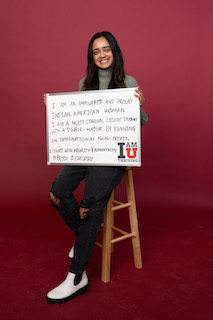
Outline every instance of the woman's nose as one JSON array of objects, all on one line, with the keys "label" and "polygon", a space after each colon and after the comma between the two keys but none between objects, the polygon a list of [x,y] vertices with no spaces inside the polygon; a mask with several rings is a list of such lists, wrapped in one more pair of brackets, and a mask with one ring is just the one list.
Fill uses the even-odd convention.
[{"label": "woman's nose", "polygon": [[104,50],[101,50],[100,53],[100,57],[104,57],[105,55],[105,54]]}]

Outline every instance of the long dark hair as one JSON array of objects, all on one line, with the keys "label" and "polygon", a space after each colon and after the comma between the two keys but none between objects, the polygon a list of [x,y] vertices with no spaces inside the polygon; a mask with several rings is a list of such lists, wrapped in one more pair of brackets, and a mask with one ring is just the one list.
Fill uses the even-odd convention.
[{"label": "long dark hair", "polygon": [[124,80],[125,76],[124,69],[124,65],[122,53],[120,49],[116,39],[115,38],[110,32],[104,31],[103,32],[99,32],[94,35],[89,42],[87,59],[88,59],[87,71],[87,75],[85,81],[84,80],[83,90],[86,90],[99,89],[98,68],[95,64],[94,61],[92,49],[93,43],[97,38],[103,37],[108,41],[112,51],[113,55],[113,62],[111,67],[112,69],[112,76],[111,80],[109,84],[109,88],[114,88],[125,87]]}]

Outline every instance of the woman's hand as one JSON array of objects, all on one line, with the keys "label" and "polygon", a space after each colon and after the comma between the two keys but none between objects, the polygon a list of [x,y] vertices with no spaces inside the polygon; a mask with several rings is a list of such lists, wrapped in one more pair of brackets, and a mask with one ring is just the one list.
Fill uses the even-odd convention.
[{"label": "woman's hand", "polygon": [[43,93],[43,101],[46,106],[46,93]]},{"label": "woman's hand", "polygon": [[140,105],[141,106],[144,104],[145,100],[145,98],[143,94],[142,89],[138,86],[136,90],[134,91],[136,92],[135,97],[137,97],[139,99]]}]

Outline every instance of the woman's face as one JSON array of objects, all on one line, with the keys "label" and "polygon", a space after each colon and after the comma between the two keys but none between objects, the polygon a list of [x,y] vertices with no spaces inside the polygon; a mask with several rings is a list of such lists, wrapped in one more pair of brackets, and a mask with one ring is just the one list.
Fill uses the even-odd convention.
[{"label": "woman's face", "polygon": [[110,46],[109,43],[106,38],[102,37],[101,37],[94,40],[92,48],[93,56],[95,65],[100,68],[102,69],[106,69],[110,67],[112,65],[113,61],[113,54]]}]

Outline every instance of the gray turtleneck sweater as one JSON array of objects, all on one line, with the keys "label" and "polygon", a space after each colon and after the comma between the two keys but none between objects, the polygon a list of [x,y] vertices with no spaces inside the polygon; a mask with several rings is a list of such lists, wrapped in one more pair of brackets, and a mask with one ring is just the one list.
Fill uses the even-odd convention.
[{"label": "gray turtleneck sweater", "polygon": [[[108,89],[109,84],[111,79],[112,73],[113,72],[109,69],[103,70],[105,69],[100,69],[98,70],[99,76],[99,90],[103,90]],[[128,75],[125,75],[124,83],[127,88],[132,87],[137,87],[138,85],[137,81],[132,77]],[[146,124],[148,120],[147,114],[142,110],[141,111],[141,124],[142,126]],[[78,90],[81,91],[82,91],[83,86],[85,78],[85,77],[80,80]]]}]

